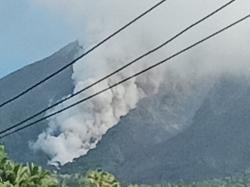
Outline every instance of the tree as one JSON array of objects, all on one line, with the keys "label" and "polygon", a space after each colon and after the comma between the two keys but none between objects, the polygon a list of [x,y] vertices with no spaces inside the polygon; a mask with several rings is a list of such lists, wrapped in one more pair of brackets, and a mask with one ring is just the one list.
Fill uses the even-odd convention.
[{"label": "tree", "polygon": [[87,172],[85,179],[85,183],[86,187],[121,187],[121,186],[117,179],[111,174],[110,173],[98,170],[93,170],[95,171],[91,171]]},{"label": "tree", "polygon": [[53,176],[50,172],[43,170],[40,166],[36,166],[32,163],[24,165],[19,164],[12,161],[8,159],[8,158],[3,145],[0,145],[0,187],[53,187],[59,187],[58,182],[55,176]]}]

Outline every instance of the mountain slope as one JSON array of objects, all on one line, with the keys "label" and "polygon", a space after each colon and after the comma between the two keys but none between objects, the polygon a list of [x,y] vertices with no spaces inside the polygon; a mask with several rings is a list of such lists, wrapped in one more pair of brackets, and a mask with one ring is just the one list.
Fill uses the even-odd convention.
[{"label": "mountain slope", "polygon": [[[115,174],[120,179],[127,182],[144,183],[157,183],[166,181],[191,180],[198,180],[224,176],[243,171],[250,166],[250,128],[249,124],[250,118],[250,88],[249,79],[240,77],[225,76],[219,80],[209,92],[199,107],[195,112],[189,125],[186,129],[175,136],[169,138],[162,128],[157,128],[159,121],[152,122],[148,119],[152,114],[148,113],[146,107],[139,107],[128,116],[123,119],[120,124],[109,131],[104,137],[95,150],[92,150],[87,156],[76,159],[76,161],[63,167],[63,172],[81,171],[85,171],[89,168],[93,168],[100,167]],[[159,113],[162,107],[157,106]],[[158,137],[161,141],[155,141]],[[145,120],[138,120],[140,117]]]},{"label": "mountain slope", "polygon": [[[158,94],[148,99],[144,99],[139,103],[137,108],[121,119],[120,123],[109,131],[95,149],[90,151],[86,156],[76,159],[74,163],[70,163],[62,167],[62,172],[81,172],[100,167],[117,175],[122,181],[140,183],[156,183],[168,181],[176,181],[181,179],[190,180],[197,180],[225,176],[246,170],[250,165],[250,128],[249,124],[250,118],[250,90],[249,77],[226,75],[218,79],[216,83],[210,87],[206,84],[198,84],[191,87],[190,94],[185,88],[186,81],[182,85],[169,79]],[[50,102],[55,101],[71,93],[73,89],[72,77],[72,67],[65,72],[59,75],[52,80],[34,90],[22,98],[0,110],[0,128],[3,129],[48,106]],[[46,76],[68,62],[79,52],[80,48],[77,42],[70,44],[58,52],[43,60],[28,66],[0,80],[0,102],[4,101],[25,88]],[[29,140],[35,140],[49,122],[45,121],[37,126],[30,128],[4,139],[3,141],[11,158],[21,162],[33,161],[46,167],[48,159],[44,154],[32,152],[29,147]],[[175,80],[176,76],[171,78]]]},{"label": "mountain slope", "polygon": [[[50,102],[60,99],[68,94],[72,93],[73,87],[71,78],[72,72],[72,67],[71,67],[46,83],[34,89],[23,97],[8,105],[0,109],[0,128],[3,129],[20,121],[48,106]],[[0,102],[2,103],[16,94],[50,74],[69,62],[78,52],[80,48],[77,42],[73,42],[49,57],[45,59],[27,66],[1,79],[0,80]],[[35,155],[29,148],[28,142],[33,139],[35,139],[40,132],[46,127],[47,123],[46,121],[39,124],[38,126],[27,129],[14,135],[8,137],[3,140],[8,152],[12,158],[18,161],[38,161],[40,156],[41,155]],[[45,165],[47,158],[42,159]]]}]

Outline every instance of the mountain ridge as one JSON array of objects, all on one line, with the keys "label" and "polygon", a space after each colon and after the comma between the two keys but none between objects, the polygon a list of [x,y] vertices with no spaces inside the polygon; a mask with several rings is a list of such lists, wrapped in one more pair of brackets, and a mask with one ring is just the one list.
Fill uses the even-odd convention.
[{"label": "mountain ridge", "polygon": [[[159,143],[154,144],[146,143],[147,139],[153,139],[154,136],[160,136],[161,129],[150,135],[147,120],[142,123],[135,133],[135,130],[126,130],[130,128],[136,129],[139,124],[135,122],[134,126],[126,119],[108,132],[97,146],[96,150],[91,150],[87,155],[77,159],[63,167],[63,172],[86,171],[90,168],[103,168],[108,171],[114,173],[120,180],[132,183],[152,183],[183,180],[190,181],[196,181],[228,176],[247,170],[250,166],[250,150],[250,138],[247,136],[250,132],[250,127],[248,127],[250,117],[245,111],[250,111],[250,104],[242,107],[246,100],[249,100],[250,86],[247,79],[243,80],[238,77],[225,76],[218,81],[208,94],[195,114],[190,125],[183,131],[174,136]],[[141,130],[143,135],[147,131],[147,136],[142,136],[139,143],[134,137],[140,134],[138,130]],[[241,119],[241,123],[235,128],[238,119]],[[239,136],[232,136],[238,132],[242,134]],[[145,139],[145,145],[141,144]],[[139,110],[144,110],[142,106]],[[150,115],[146,112],[145,116]],[[124,118],[130,118],[129,116]]]},{"label": "mountain ridge", "polygon": [[[76,159],[62,167],[60,172],[64,173],[85,172],[90,169],[102,168],[116,175],[123,181],[134,183],[149,183],[185,180],[202,180],[217,177],[222,177],[247,170],[250,166],[250,135],[250,128],[249,124],[250,118],[250,89],[249,78],[243,75],[235,76],[226,74],[217,79],[213,86],[208,88],[207,82],[191,87],[191,94],[186,94],[185,85],[180,85],[176,82],[162,86],[160,92],[154,96],[140,101],[137,108],[121,119],[120,123],[108,131],[98,145],[86,155]],[[38,87],[20,99],[0,110],[0,124],[3,129],[29,116],[35,112],[48,106],[51,102],[56,101],[73,92],[74,87],[72,77],[73,71],[71,67],[47,83]],[[0,79],[0,103],[37,81],[69,62],[82,50],[77,41],[73,42],[58,52],[49,57],[28,66]],[[21,162],[34,162],[48,168],[47,163],[49,159],[44,153],[32,151],[29,146],[29,141],[35,141],[37,137],[48,125],[48,121],[44,121],[36,126],[17,133],[3,140],[11,159]],[[175,123],[181,125],[181,130],[175,127]],[[173,74],[172,79],[167,81],[172,81],[176,79]]]},{"label": "mountain ridge", "polygon": [[[72,93],[74,87],[71,79],[72,71],[72,66],[62,73],[53,78],[49,81],[37,87],[19,99],[7,105],[0,110],[0,121],[1,129],[4,129],[24,119],[46,107],[53,101],[56,101],[67,95]],[[68,63],[74,58],[81,49],[78,42],[72,42],[54,54],[44,59],[24,67],[0,79],[0,102],[3,102],[47,76]],[[44,155],[42,157],[29,149],[29,141],[37,139],[37,137],[47,125],[47,120],[39,124],[35,127],[30,128],[5,138],[2,142],[6,145],[7,150],[11,158],[21,162],[33,161],[37,163],[41,162],[45,166],[48,158]]]}]

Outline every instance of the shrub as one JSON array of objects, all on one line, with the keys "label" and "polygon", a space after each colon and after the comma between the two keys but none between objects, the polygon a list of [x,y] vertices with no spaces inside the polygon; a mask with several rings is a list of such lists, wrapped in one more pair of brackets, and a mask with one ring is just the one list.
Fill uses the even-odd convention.
[{"label": "shrub", "polygon": [[36,166],[32,163],[24,165],[18,164],[8,159],[8,158],[3,145],[0,145],[0,187],[58,187],[59,185],[57,180],[55,176],[53,176],[50,172],[43,170],[40,166]]},{"label": "shrub", "polygon": [[91,171],[87,172],[86,176],[85,177],[85,183],[86,187],[121,187],[121,186],[118,180],[111,174],[110,173],[99,170],[93,170],[95,171]]}]

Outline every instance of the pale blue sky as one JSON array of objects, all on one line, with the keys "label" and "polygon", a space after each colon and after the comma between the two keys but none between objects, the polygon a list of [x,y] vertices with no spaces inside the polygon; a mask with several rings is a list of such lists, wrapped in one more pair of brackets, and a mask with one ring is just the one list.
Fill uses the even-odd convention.
[{"label": "pale blue sky", "polygon": [[68,43],[76,39],[75,34],[72,28],[67,24],[65,20],[58,15],[54,14],[44,9],[37,6],[33,6],[32,3],[29,3],[30,0],[0,0],[0,66],[0,78],[6,75],[9,73],[14,71],[23,66],[46,57]]}]

